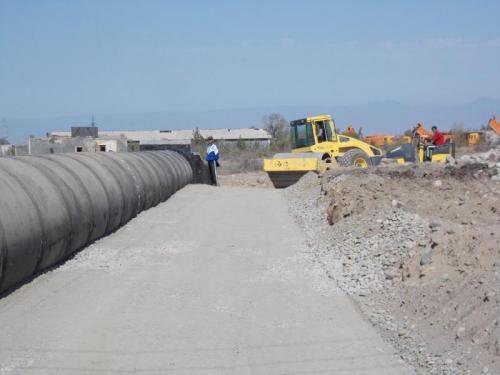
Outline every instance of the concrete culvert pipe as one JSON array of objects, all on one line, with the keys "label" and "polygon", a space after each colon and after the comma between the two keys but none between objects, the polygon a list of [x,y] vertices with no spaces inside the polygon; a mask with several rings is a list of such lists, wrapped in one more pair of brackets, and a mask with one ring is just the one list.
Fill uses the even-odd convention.
[{"label": "concrete culvert pipe", "polygon": [[181,155],[172,151],[150,151],[137,153],[86,153],[0,158],[0,293],[61,261],[91,242],[115,230],[142,211],[168,199],[173,193],[192,181],[193,172],[187,160]]}]

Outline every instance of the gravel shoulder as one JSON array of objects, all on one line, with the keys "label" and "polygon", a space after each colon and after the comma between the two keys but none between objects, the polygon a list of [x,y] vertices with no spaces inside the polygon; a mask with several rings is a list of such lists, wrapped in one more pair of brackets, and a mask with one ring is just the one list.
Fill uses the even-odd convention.
[{"label": "gravel shoulder", "polygon": [[500,214],[500,149],[477,155],[467,155],[457,164],[446,165],[402,166],[389,165],[367,170],[342,170],[330,171],[319,177],[312,173],[305,176],[295,185],[285,190],[290,212],[305,233],[308,245],[317,262],[342,291],[351,296],[365,316],[376,327],[386,340],[396,347],[400,356],[422,374],[459,374],[500,373]]}]

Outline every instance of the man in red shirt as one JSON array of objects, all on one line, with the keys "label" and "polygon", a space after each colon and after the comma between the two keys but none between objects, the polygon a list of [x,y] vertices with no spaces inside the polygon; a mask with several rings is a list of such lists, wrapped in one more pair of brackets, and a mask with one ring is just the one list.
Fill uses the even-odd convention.
[{"label": "man in red shirt", "polygon": [[436,146],[440,146],[444,144],[445,142],[445,136],[438,130],[436,126],[434,126],[430,129],[432,130],[432,135],[431,142]]},{"label": "man in red shirt", "polygon": [[432,131],[431,144],[427,145],[425,149],[425,152],[426,160],[431,161],[432,161],[432,153],[434,148],[444,145],[446,141],[445,137],[442,132],[439,131],[435,125],[431,129]]}]

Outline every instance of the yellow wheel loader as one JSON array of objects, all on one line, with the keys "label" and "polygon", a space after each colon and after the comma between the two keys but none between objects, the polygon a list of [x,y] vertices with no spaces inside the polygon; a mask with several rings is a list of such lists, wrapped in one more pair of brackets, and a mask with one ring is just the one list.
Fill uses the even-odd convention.
[{"label": "yellow wheel loader", "polygon": [[286,187],[295,183],[305,174],[311,170],[319,173],[336,166],[337,164],[344,167],[355,166],[366,168],[370,166],[379,164],[382,157],[382,150],[352,137],[338,134],[333,120],[330,115],[321,115],[293,121],[290,122],[290,128],[292,148],[292,152],[276,154],[272,159],[264,159],[264,169],[268,174],[275,187],[280,188]]},{"label": "yellow wheel loader", "polygon": [[450,142],[438,147],[431,147],[418,137],[418,144],[404,144],[395,148],[384,155],[382,150],[358,139],[337,133],[333,118],[329,115],[321,115],[293,121],[290,122],[290,128],[292,149],[292,153],[281,153],[274,155],[272,159],[264,159],[263,164],[264,171],[267,172],[275,188],[285,188],[295,183],[305,174],[311,171],[319,173],[336,166],[347,167],[355,166],[363,168],[378,165],[383,158],[395,159],[397,163],[402,164],[408,162],[445,162],[449,155],[454,155],[454,144]]}]

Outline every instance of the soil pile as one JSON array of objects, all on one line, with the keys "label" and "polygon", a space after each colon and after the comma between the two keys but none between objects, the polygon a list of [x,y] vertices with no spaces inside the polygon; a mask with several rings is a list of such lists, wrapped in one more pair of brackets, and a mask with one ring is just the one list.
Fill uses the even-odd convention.
[{"label": "soil pile", "polygon": [[389,165],[367,170],[349,169],[330,171],[320,177],[310,173],[284,192],[290,203],[290,210],[304,229],[315,257],[330,277],[336,280],[341,290],[353,296],[369,320],[381,329],[385,337],[395,345],[404,359],[418,368],[422,374],[500,373],[500,181],[500,149],[485,153],[463,157],[446,165]]}]

